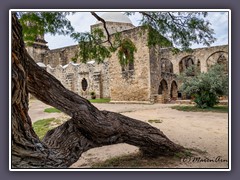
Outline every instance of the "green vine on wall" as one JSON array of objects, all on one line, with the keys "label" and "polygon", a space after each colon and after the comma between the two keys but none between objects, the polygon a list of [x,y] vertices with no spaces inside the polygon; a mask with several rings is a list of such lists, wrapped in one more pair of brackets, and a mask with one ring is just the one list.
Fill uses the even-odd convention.
[{"label": "green vine on wall", "polygon": [[126,39],[123,39],[121,43],[117,54],[119,59],[120,64],[123,66],[125,66],[134,61],[134,52],[138,51],[137,50],[136,46],[134,44],[129,38],[124,38]]}]

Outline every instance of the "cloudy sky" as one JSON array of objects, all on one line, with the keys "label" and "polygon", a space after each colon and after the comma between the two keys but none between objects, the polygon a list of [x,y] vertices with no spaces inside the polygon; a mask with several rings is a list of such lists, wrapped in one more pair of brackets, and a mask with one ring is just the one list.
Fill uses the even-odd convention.
[{"label": "cloudy sky", "polygon": [[[212,46],[228,44],[228,12],[209,12],[207,19],[211,22],[211,26],[214,30],[215,34],[215,36],[217,39],[216,41]],[[71,22],[76,31],[81,32],[91,31],[90,30],[90,25],[91,25],[95,24],[96,20],[89,12],[78,12],[73,15],[69,15],[68,18]],[[77,43],[73,41],[73,39],[68,36],[52,36],[46,33],[45,38],[45,39],[48,43],[48,45],[50,49],[54,49],[77,44]],[[129,16],[133,24],[133,25],[138,26],[140,18],[140,16],[137,12],[134,16]],[[191,47],[194,48],[205,47],[202,45],[195,45],[195,44]],[[99,16],[105,12],[96,12]]]}]

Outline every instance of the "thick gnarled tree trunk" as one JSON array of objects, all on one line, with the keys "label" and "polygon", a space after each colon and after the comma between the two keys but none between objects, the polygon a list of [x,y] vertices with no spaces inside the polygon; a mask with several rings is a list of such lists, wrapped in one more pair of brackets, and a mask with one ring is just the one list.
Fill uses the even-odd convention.
[{"label": "thick gnarled tree trunk", "polygon": [[[121,143],[127,143],[133,145],[138,146],[144,154],[153,155],[168,155],[183,150],[182,146],[178,145],[171,141],[158,129],[146,123],[124,116],[120,114],[106,111],[100,111],[87,100],[68,90],[54,77],[38,66],[26,52],[21,32],[21,27],[15,14],[12,15],[12,116],[12,168],[59,168],[68,167],[79,159],[82,153],[94,147],[101,147],[99,146]],[[31,120],[28,114],[28,91],[43,102],[57,108],[72,118],[58,127],[48,132],[41,142],[32,128]]]}]

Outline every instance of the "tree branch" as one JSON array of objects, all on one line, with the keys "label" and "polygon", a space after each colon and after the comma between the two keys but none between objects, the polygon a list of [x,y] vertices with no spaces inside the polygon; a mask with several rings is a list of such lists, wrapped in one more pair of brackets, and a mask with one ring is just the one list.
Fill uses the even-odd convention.
[{"label": "tree branch", "polygon": [[95,18],[103,23],[103,26],[107,34],[107,42],[109,42],[111,46],[112,48],[113,46],[113,45],[110,39],[110,34],[108,30],[106,25],[106,21],[95,13],[96,12],[91,12],[91,13]]},{"label": "tree branch", "polygon": [[27,60],[29,69],[28,74],[28,83],[27,83],[29,92],[33,94],[37,98],[47,104],[57,108],[62,111],[71,116],[72,120],[83,135],[100,146],[125,142],[126,143],[140,147],[141,150],[150,154],[155,155],[172,153],[181,149],[182,147],[172,142],[158,129],[144,122],[127,117],[116,113],[105,111],[100,111],[87,100],[81,97],[62,86],[58,80],[40,67],[29,57]]}]

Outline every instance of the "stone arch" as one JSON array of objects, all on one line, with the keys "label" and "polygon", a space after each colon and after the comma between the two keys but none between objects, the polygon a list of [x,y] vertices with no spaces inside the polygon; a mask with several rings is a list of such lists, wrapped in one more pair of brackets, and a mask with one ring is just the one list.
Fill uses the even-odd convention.
[{"label": "stone arch", "polygon": [[173,73],[173,66],[172,62],[168,59],[164,58],[162,58],[160,62],[161,72]]},{"label": "stone arch", "polygon": [[168,101],[168,85],[166,80],[164,79],[163,78],[160,82],[160,84],[158,90],[158,94],[162,96],[162,102],[164,103]]},{"label": "stone arch", "polygon": [[[180,60],[179,65],[179,72],[180,74],[190,67],[194,65],[198,66],[197,67],[197,69],[195,69],[200,71],[201,69],[201,65],[200,60],[198,60],[195,56],[191,55],[189,55],[184,57]],[[196,74],[196,70],[192,75],[191,73],[191,76]]]},{"label": "stone arch", "polygon": [[175,80],[173,80],[171,84],[170,97],[172,100],[177,100],[178,94],[178,88],[177,84]]},{"label": "stone arch", "polygon": [[224,66],[224,70],[227,74],[228,72],[228,53],[224,51],[218,51],[213,53],[207,58],[206,62],[207,64],[207,68],[209,71],[209,68],[213,65],[217,63],[222,65]]}]

